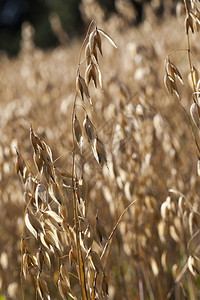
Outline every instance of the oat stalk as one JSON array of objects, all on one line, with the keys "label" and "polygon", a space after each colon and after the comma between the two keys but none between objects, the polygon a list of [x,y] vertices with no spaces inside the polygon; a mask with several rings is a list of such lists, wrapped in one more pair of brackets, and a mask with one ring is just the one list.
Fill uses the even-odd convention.
[{"label": "oat stalk", "polygon": [[85,278],[84,264],[82,256],[81,251],[79,236],[79,229],[78,212],[77,201],[76,192],[75,173],[75,134],[73,124],[74,117],[75,115],[75,111],[76,101],[78,93],[76,92],[73,105],[72,118],[72,133],[73,143],[72,162],[72,181],[73,195],[74,215],[75,226],[76,240],[76,245],[78,258],[79,276],[80,286],[81,284],[82,299],[84,300],[88,299],[87,296],[87,292]]},{"label": "oat stalk", "polygon": [[[194,78],[192,70],[191,54],[191,49],[190,40],[189,29],[188,32],[186,27],[187,43],[188,49],[187,54],[188,52],[188,59],[190,72],[192,80],[193,87],[193,91],[196,92],[195,81],[194,83]],[[189,18],[189,13],[188,4],[186,0],[184,0],[184,2],[186,13],[186,19]]]},{"label": "oat stalk", "polygon": [[[79,275],[79,279],[81,287],[82,299],[84,300],[88,299],[87,295],[87,291],[85,277],[84,264],[82,256],[80,243],[79,236],[79,228],[78,211],[77,202],[75,176],[75,135],[74,128],[73,124],[75,116],[76,100],[77,100],[78,92],[76,92],[75,95],[73,104],[72,115],[72,136],[73,142],[72,163],[72,183],[73,193],[74,213],[75,228],[76,236],[76,244],[78,259]],[[80,50],[78,62],[78,71],[77,71],[79,74],[79,69],[81,61],[81,57],[86,41],[87,41],[89,32],[94,21],[91,21],[90,25],[89,25],[87,33]]]},{"label": "oat stalk", "polygon": [[[111,240],[118,226],[124,217],[124,216],[128,210],[136,201],[137,200],[135,200],[131,202],[125,209],[120,216],[113,229],[111,233],[108,238],[109,242]],[[101,259],[102,259],[106,252],[109,245],[108,241],[105,245],[101,255]]]}]

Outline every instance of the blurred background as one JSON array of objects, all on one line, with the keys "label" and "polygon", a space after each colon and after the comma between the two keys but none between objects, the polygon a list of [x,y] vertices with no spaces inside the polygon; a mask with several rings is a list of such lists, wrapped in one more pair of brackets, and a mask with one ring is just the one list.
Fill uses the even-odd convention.
[{"label": "blurred background", "polygon": [[[79,156],[77,147],[77,164],[84,162],[84,178],[87,188],[87,216],[91,229],[95,222],[95,217],[98,209],[99,217],[107,232],[111,233],[120,215],[132,200],[138,200],[125,215],[114,236],[110,253],[104,262],[109,288],[109,300],[166,299],[166,295],[171,294],[170,300],[200,299],[200,251],[195,264],[191,256],[196,245],[199,252],[200,230],[200,184],[197,172],[197,151],[194,139],[195,134],[200,146],[198,127],[191,130],[191,126],[188,122],[192,100],[193,86],[189,69],[187,43],[185,32],[185,15],[183,1],[168,0],[0,0],[0,212],[0,300],[11,299],[16,300],[21,299],[20,279],[21,267],[21,239],[25,208],[24,192],[31,187],[24,184],[16,173],[16,147],[36,178],[38,174],[34,162],[33,151],[30,141],[30,123],[37,134],[51,148],[56,167],[70,173],[72,169],[73,141],[71,131],[71,119],[73,102],[76,89],[77,64],[82,42],[92,19],[97,22],[93,23],[111,36],[119,49],[114,48],[102,35],[102,54],[98,58],[103,84],[103,92],[99,87],[95,89],[92,80],[89,87],[93,108],[85,100],[85,106],[102,142],[106,147],[109,167],[99,168],[85,135],[83,139],[83,154]],[[184,86],[176,80],[180,98],[169,96],[164,86],[164,62],[170,53],[170,60],[179,70],[183,78]],[[52,268],[44,271],[42,275],[46,280],[53,300],[61,300],[57,289],[58,269],[51,250],[50,251]],[[200,51],[199,32],[190,35],[192,60],[195,67],[199,71]],[[70,263],[68,257],[63,256],[65,266],[69,273],[71,287],[78,296],[80,290],[75,269]],[[24,287],[27,300],[35,299],[35,282],[30,271],[24,283]],[[82,125],[86,113],[80,96],[79,96],[76,114]],[[27,231],[28,249],[36,258],[38,245],[32,246],[31,234]],[[82,51],[81,73],[83,77],[86,68],[84,57],[85,51]],[[192,271],[183,272],[189,258]],[[180,284],[176,284],[176,278],[183,273]],[[65,249],[68,256],[70,249],[68,244]],[[200,84],[200,77],[197,73],[198,88]],[[73,199],[69,196],[65,200]],[[99,246],[98,253],[102,251]]]},{"label": "blurred background", "polygon": [[[4,50],[11,55],[15,55],[19,52],[21,36],[21,27],[23,23],[28,21],[34,27],[34,42],[36,46],[45,49],[45,48],[54,47],[60,44],[68,41],[72,38],[85,32],[85,25],[88,25],[81,8],[84,1],[78,0],[59,0],[55,1],[51,0],[0,0],[0,50]],[[138,25],[148,15],[145,15],[145,7],[148,2],[156,15],[162,17],[164,13],[175,13],[175,6],[177,1],[144,0],[99,0],[97,1],[105,13],[105,17],[108,18],[113,14],[118,14],[127,21],[131,25]],[[58,36],[57,31],[61,32],[58,27],[61,27],[65,33],[61,36]]]}]

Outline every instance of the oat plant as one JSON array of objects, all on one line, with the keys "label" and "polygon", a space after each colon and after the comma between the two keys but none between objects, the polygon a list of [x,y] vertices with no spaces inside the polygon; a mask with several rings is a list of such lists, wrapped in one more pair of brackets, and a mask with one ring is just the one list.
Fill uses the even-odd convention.
[{"label": "oat plant", "polygon": [[[198,71],[198,67],[196,64],[194,54],[192,51],[192,45],[198,37],[197,34],[200,29],[200,6],[198,2],[193,0],[188,1],[184,0],[182,6],[182,8],[185,13],[185,29],[187,48],[185,49],[175,49],[168,55],[165,61],[165,73],[164,82],[167,90],[170,95],[175,94],[177,97],[182,110],[186,116],[196,148],[197,162],[197,173],[200,177],[200,150],[199,141],[200,119],[200,103],[199,99],[200,89],[200,80]],[[180,272],[176,274],[174,284],[167,295],[167,299],[171,299],[172,295],[175,291],[175,297],[179,300],[180,294],[187,299],[197,299],[198,293],[199,264],[200,260],[199,245],[200,232],[199,227],[199,211],[192,207],[189,203],[186,197],[180,194],[179,203],[181,208],[183,199],[189,212],[186,214],[189,214],[188,222],[190,235],[187,235],[185,242],[185,252],[183,256],[184,264]],[[189,67],[189,73],[188,78],[192,90],[189,111],[183,106],[181,94],[178,87],[177,81],[184,85],[182,76],[177,66],[171,61],[171,57],[179,51],[187,51],[187,59]],[[168,206],[166,202],[161,205],[161,213],[164,219],[166,216]],[[180,286],[181,291],[178,296],[177,290]],[[184,281],[184,277],[186,278],[186,282]]]},{"label": "oat plant", "polygon": [[[64,170],[57,167],[50,146],[37,135],[32,124],[30,124],[30,140],[33,150],[33,160],[36,168],[32,170],[18,150],[16,149],[17,156],[16,169],[23,181],[25,206],[23,226],[21,240],[21,283],[23,300],[26,296],[25,281],[34,286],[36,299],[57,299],[58,293],[62,299],[93,299],[105,297],[108,293],[108,281],[103,263],[103,258],[110,246],[112,238],[125,213],[134,202],[133,200],[122,213],[109,235],[105,227],[106,222],[99,217],[97,208],[93,221],[87,217],[87,187],[84,177],[84,170],[83,149],[89,146],[100,168],[107,167],[107,153],[105,145],[99,137],[91,116],[95,119],[95,109],[92,104],[96,101],[90,95],[91,86],[93,81],[95,88],[103,89],[102,77],[99,64],[99,55],[102,55],[102,38],[106,38],[115,48],[118,48],[110,36],[92,22],[81,47],[78,62],[76,81],[76,90],[73,103],[71,124],[72,128],[72,141],[73,145],[71,170]],[[95,207],[95,198],[92,203]]]}]

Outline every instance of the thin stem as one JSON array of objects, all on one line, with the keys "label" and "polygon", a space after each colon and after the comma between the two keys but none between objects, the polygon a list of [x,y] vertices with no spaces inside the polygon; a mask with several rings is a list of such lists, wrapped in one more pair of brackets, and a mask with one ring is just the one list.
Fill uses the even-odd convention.
[{"label": "thin stem", "polygon": [[151,300],[155,300],[154,294],[153,291],[150,280],[148,272],[146,271],[144,267],[141,267],[142,272],[145,283],[145,285],[147,289],[149,296]]},{"label": "thin stem", "polygon": [[188,58],[190,71],[193,87],[193,91],[196,92],[196,89],[195,85],[194,78],[192,70],[191,56],[190,43],[189,32],[187,35],[188,50]]},{"label": "thin stem", "polygon": [[189,124],[191,129],[194,140],[198,151],[200,154],[200,147],[197,141],[193,128],[190,117],[189,116],[187,112],[184,107],[183,107],[181,103],[179,103],[181,107],[185,113],[188,119]]},{"label": "thin stem", "polygon": [[94,20],[92,20],[88,28],[87,33],[81,47],[78,60],[78,69],[79,69],[81,62],[81,60],[82,52],[86,42],[89,35],[90,30],[94,22]]},{"label": "thin stem", "polygon": [[75,224],[76,240],[76,244],[78,260],[79,272],[79,279],[81,287],[82,299],[85,300],[87,299],[86,285],[85,282],[84,268],[83,259],[82,259],[80,243],[79,236],[78,214],[78,209],[77,205],[76,192],[75,173],[75,134],[73,124],[74,119],[75,115],[76,99],[77,101],[78,92],[76,92],[73,105],[72,114],[72,135],[73,143],[72,162],[72,181],[73,195],[74,215]]},{"label": "thin stem", "polygon": [[70,275],[79,280],[79,278],[74,274],[70,272],[68,272],[68,275]]},{"label": "thin stem", "polygon": [[68,151],[64,153],[58,157],[53,161],[53,165],[60,159],[69,154],[70,152],[71,154],[71,150]]},{"label": "thin stem", "polygon": [[[72,113],[72,136],[73,142],[72,163],[72,181],[73,195],[74,215],[75,224],[76,240],[76,244],[78,260],[79,272],[79,279],[81,287],[82,299],[85,300],[87,299],[87,292],[85,280],[84,264],[83,262],[80,244],[79,235],[79,227],[78,212],[77,201],[76,192],[75,171],[75,135],[74,128],[73,124],[75,116],[76,102],[78,94],[78,92],[76,92],[73,104]],[[81,47],[78,60],[78,65],[77,72],[79,75],[79,69],[81,62],[82,51],[83,51],[86,42],[88,38],[91,27],[94,21],[92,20],[88,28],[86,36],[81,46]]]},{"label": "thin stem", "polygon": [[175,48],[177,49],[173,49],[167,56],[167,57],[171,56],[174,52],[184,51],[188,51],[188,49],[184,48]]},{"label": "thin stem", "polygon": [[[187,35],[187,39],[188,51],[188,59],[190,71],[192,81],[193,87],[193,91],[196,92],[196,90],[193,74],[192,69],[191,54],[191,47],[190,43],[189,30],[186,35]],[[186,13],[186,19],[189,15],[189,11],[188,7],[187,2],[188,1],[184,0],[184,2]]]},{"label": "thin stem", "polygon": [[179,284],[183,276],[187,270],[188,268],[188,263],[187,261],[179,274],[176,279],[173,286],[168,293],[166,299],[170,299],[173,291],[174,291],[175,288],[177,284]]},{"label": "thin stem", "polygon": [[[126,208],[120,216],[111,233],[108,239],[109,240],[111,240],[118,226],[122,220],[124,216],[127,211],[136,201],[137,200],[135,200],[131,202]],[[101,259],[102,259],[108,247],[109,243],[105,243],[107,244],[105,245],[101,255]]]}]

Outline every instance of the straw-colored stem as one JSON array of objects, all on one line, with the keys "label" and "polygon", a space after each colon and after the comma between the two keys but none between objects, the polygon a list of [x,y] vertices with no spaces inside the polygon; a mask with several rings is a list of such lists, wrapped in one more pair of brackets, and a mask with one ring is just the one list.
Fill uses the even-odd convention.
[{"label": "straw-colored stem", "polygon": [[78,92],[76,92],[73,105],[72,114],[72,135],[73,143],[72,162],[72,181],[73,195],[74,215],[75,224],[76,240],[76,244],[78,260],[79,274],[79,279],[81,287],[82,299],[85,300],[87,299],[86,284],[85,282],[84,265],[82,257],[80,244],[79,235],[78,215],[78,211],[76,195],[75,173],[75,136],[73,124],[74,119],[75,115],[76,99],[77,101]]},{"label": "straw-colored stem", "polygon": [[190,117],[189,116],[186,110],[182,105],[183,104],[179,103],[180,105],[187,117],[189,125],[191,129],[192,135],[194,139],[199,155],[200,153],[200,147],[196,138],[193,128]]},{"label": "straw-colored stem", "polygon": [[[83,300],[87,299],[87,292],[85,279],[84,262],[83,262],[81,250],[79,236],[79,226],[78,213],[77,200],[76,193],[75,172],[75,135],[74,128],[73,124],[75,116],[76,102],[78,94],[78,92],[76,92],[74,99],[72,111],[72,136],[73,142],[72,163],[72,181],[73,195],[74,215],[75,224],[76,240],[76,244],[78,260],[79,274],[79,279],[81,287],[82,298]],[[82,51],[83,51],[86,42],[89,36],[89,33],[94,21],[92,20],[88,28],[86,36],[81,46],[81,47],[78,60],[78,66],[77,71],[79,74],[79,69],[81,62]]]},{"label": "straw-colored stem", "polygon": [[89,33],[92,26],[94,22],[94,20],[92,20],[88,28],[87,33],[81,47],[78,60],[78,70],[81,63],[81,60],[82,52],[88,37],[89,37]]},{"label": "straw-colored stem", "polygon": [[192,70],[191,54],[190,40],[189,35],[189,31],[187,35],[188,52],[188,59],[190,71],[192,81],[193,87],[193,91],[196,92],[195,81],[194,83],[194,78]]},{"label": "straw-colored stem", "polygon": [[[124,216],[127,211],[136,201],[137,200],[135,200],[131,202],[126,208],[120,216],[111,233],[108,239],[109,239],[109,241],[111,240],[118,226],[122,220]],[[103,250],[101,256],[101,260],[105,254],[109,244],[107,242]]]},{"label": "straw-colored stem", "polygon": [[[193,91],[196,92],[196,90],[193,74],[192,69],[191,54],[191,48],[190,41],[189,30],[187,33],[187,42],[188,52],[187,50],[188,54],[188,59],[190,71],[192,81],[193,87]],[[186,16],[189,16],[189,12],[187,2],[188,1],[184,0],[185,8],[186,12]]]}]

